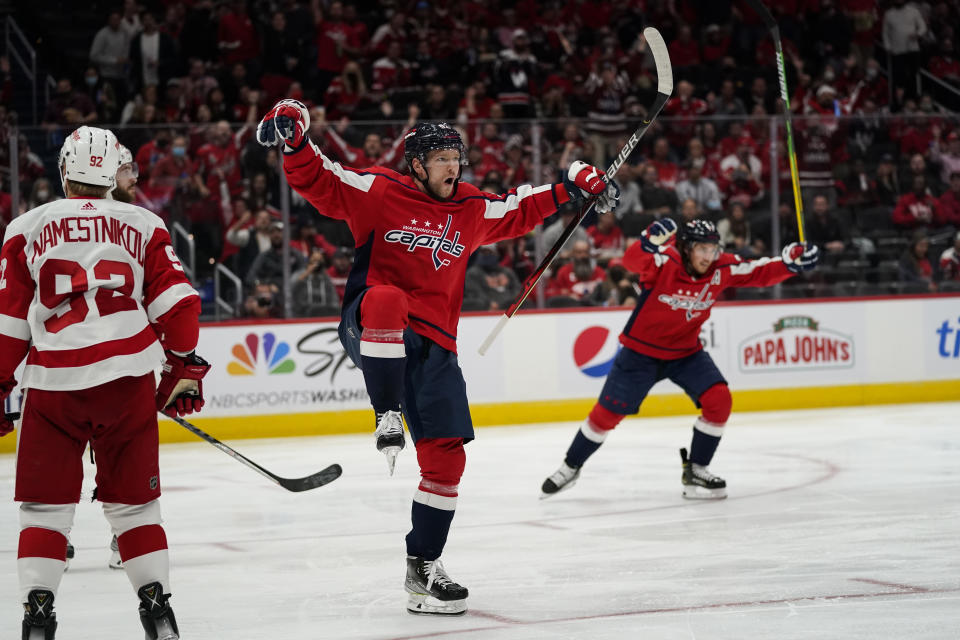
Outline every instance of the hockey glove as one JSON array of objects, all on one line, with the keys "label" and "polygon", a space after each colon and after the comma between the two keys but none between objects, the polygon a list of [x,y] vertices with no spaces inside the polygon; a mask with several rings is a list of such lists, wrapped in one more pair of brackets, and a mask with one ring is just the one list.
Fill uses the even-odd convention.
[{"label": "hockey glove", "polygon": [[204,405],[202,379],[210,369],[210,364],[194,352],[182,356],[167,350],[167,358],[164,364],[156,397],[156,409],[171,417],[184,415],[200,411]]},{"label": "hockey glove", "polygon": [[668,242],[670,238],[676,234],[678,228],[676,223],[673,219],[665,218],[664,219],[653,222],[641,233],[640,241],[642,250],[651,253],[659,253],[661,246]]},{"label": "hockey glove", "polygon": [[[0,437],[4,436],[14,430],[14,426],[13,422],[19,418],[19,415],[14,413],[9,414],[0,412]],[[0,384],[0,411],[5,406],[6,399],[17,383],[12,377]]]},{"label": "hockey glove", "polygon": [[608,185],[602,178],[606,175],[603,171],[581,161],[575,161],[570,166],[563,179],[563,183],[570,197],[571,202],[578,202],[588,198],[602,194]]},{"label": "hockey glove", "polygon": [[784,247],[781,256],[785,266],[793,273],[798,273],[815,268],[819,258],[819,250],[816,245],[809,243],[798,243],[794,242]]},{"label": "hockey glove", "polygon": [[309,112],[304,104],[296,100],[286,99],[277,103],[264,117],[259,124],[257,130],[257,141],[263,146],[272,146],[281,142],[285,142],[285,151],[296,151],[303,147],[306,142],[310,123]]}]

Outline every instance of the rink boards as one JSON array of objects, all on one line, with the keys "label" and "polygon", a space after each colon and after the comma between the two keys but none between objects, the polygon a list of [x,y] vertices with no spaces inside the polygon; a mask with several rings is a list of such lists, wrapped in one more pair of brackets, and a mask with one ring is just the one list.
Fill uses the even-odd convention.
[{"label": "rink boards", "polygon": [[[913,297],[716,304],[699,337],[729,382],[734,398],[734,411],[764,410],[907,402],[960,400],[960,296],[919,296]],[[350,363],[337,338],[335,319],[261,324],[237,323],[202,326],[198,351],[214,365],[204,382],[207,406],[194,423],[221,438],[262,437],[371,431],[372,418],[361,372]],[[523,313],[512,319],[484,358],[476,349],[499,318],[491,314],[465,314],[459,326],[459,354],[476,425],[571,420],[581,419],[592,406],[619,347],[618,337],[631,309],[594,309]],[[666,380],[653,387],[640,415],[693,414],[697,409],[678,387]],[[161,441],[183,441],[195,437],[166,419],[161,424]],[[0,452],[13,450],[12,438],[0,439]]]}]

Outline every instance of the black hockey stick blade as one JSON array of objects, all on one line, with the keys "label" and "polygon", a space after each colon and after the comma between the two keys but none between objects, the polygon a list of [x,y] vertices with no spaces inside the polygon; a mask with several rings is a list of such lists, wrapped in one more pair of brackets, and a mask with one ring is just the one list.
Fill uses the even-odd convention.
[{"label": "black hockey stick blade", "polygon": [[327,484],[337,479],[343,473],[340,465],[335,463],[318,472],[302,478],[284,478],[276,475],[241,454],[232,448],[185,420],[177,416],[168,416],[178,424],[219,449],[230,456],[287,490],[293,492],[300,492],[310,490]]},{"label": "black hockey stick blade", "polygon": [[767,28],[771,30],[778,29],[778,26],[775,19],[767,7],[759,0],[745,0],[752,7],[764,23]]}]

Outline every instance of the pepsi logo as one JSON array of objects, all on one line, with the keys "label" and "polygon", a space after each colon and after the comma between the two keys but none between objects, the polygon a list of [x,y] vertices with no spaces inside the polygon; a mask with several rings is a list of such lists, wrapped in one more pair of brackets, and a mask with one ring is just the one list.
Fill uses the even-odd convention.
[{"label": "pepsi logo", "polygon": [[573,354],[575,364],[585,375],[598,378],[607,376],[620,349],[620,345],[617,334],[605,327],[593,326],[582,331],[577,337],[574,343]]}]

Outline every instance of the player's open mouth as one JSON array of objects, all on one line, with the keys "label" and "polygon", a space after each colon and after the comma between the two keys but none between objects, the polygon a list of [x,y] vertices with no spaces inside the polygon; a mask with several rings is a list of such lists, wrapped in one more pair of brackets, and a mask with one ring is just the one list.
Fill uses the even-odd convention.
[{"label": "player's open mouth", "polygon": [[451,185],[453,185],[454,181],[454,179],[453,178],[449,178],[444,180],[444,184]]}]

